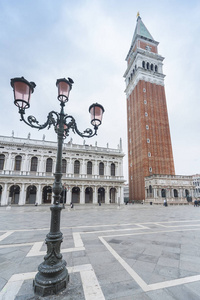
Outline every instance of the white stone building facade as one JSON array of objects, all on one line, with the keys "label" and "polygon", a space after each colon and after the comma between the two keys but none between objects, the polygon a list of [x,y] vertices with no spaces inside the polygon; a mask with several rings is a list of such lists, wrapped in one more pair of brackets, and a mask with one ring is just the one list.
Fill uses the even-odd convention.
[{"label": "white stone building facade", "polygon": [[187,199],[188,197],[192,197],[192,201],[194,196],[193,176],[175,175],[153,175],[145,178],[145,201],[148,202],[159,203],[163,203],[164,199],[166,199],[169,203],[173,204],[180,203],[188,203]]},{"label": "white stone building facade", "polygon": [[[0,136],[0,206],[17,204],[19,205],[52,203],[53,199],[52,190],[56,161],[57,147],[57,143],[43,140],[33,140],[28,137],[27,139],[14,137]],[[96,204],[99,202],[107,204],[111,203],[115,203],[119,204],[124,202],[123,195],[123,187],[125,181],[123,175],[123,160],[124,154],[122,150],[122,144],[120,139],[120,144],[117,149],[112,149],[108,147],[101,147],[83,144],[84,145],[73,144],[72,141],[63,144],[62,170],[63,198],[66,203],[77,203],[84,204],[91,203]]]},{"label": "white stone building facade", "polygon": [[200,174],[197,174],[192,176],[193,177],[194,193],[194,197],[198,199],[199,201],[200,199]]}]

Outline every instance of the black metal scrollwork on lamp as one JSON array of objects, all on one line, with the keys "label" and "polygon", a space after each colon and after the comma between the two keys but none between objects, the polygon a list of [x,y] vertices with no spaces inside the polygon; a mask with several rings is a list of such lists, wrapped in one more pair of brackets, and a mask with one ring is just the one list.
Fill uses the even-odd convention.
[{"label": "black metal scrollwork on lamp", "polygon": [[69,99],[69,94],[72,87],[73,81],[71,78],[66,79],[64,78],[57,80],[56,85],[58,88],[58,98],[61,108],[60,113],[53,111],[49,112],[45,123],[41,125],[34,116],[29,116],[25,120],[25,112],[30,106],[30,98],[36,86],[35,82],[30,82],[22,77],[11,79],[11,86],[13,87],[14,95],[14,103],[19,109],[19,113],[22,121],[32,128],[43,129],[47,127],[48,129],[53,125],[57,135],[57,140],[58,142],[57,149],[56,170],[54,176],[55,178],[53,186],[53,204],[51,207],[51,215],[50,232],[46,235],[47,252],[42,263],[38,266],[38,272],[33,283],[35,294],[42,296],[56,294],[65,289],[69,280],[69,276],[66,266],[66,262],[62,257],[60,250],[61,244],[63,240],[63,236],[60,230],[60,216],[62,208],[60,205],[60,201],[62,189],[62,153],[63,141],[69,134],[70,128],[75,133],[82,137],[92,137],[97,134],[98,128],[102,121],[104,110],[103,106],[97,103],[93,104],[88,108],[91,115],[91,123],[95,129],[88,128],[82,132],[79,131],[75,120],[73,116],[64,113],[65,104]]}]

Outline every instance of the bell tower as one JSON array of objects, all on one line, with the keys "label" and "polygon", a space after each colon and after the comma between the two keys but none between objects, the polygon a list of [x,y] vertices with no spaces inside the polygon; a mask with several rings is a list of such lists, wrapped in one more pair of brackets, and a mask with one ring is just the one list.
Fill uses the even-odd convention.
[{"label": "bell tower", "polygon": [[163,62],[164,58],[158,54],[158,42],[154,40],[138,14],[136,27],[129,51],[126,58],[127,64],[127,69],[124,75],[126,84],[127,114],[128,144],[129,180],[129,200],[141,200],[145,199],[145,185],[144,178],[153,174],[162,175],[175,175],[171,140],[167,108],[164,85]]}]

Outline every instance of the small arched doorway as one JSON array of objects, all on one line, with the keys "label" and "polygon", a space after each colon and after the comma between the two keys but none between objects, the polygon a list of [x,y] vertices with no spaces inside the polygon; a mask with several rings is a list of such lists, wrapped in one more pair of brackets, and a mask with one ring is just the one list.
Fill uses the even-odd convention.
[{"label": "small arched doorway", "polygon": [[110,191],[110,196],[109,194],[110,198],[109,196],[110,200],[110,203],[116,203],[116,188],[111,188]]},{"label": "small arched doorway", "polygon": [[149,190],[148,188],[149,193],[149,197],[152,198],[153,196],[153,190],[152,185],[149,185]]},{"label": "small arched doorway", "polygon": [[162,198],[166,198],[166,189],[162,189],[161,192],[161,194]]},{"label": "small arched doorway", "polygon": [[102,187],[98,189],[98,203],[105,203],[105,189]]},{"label": "small arched doorway", "polygon": [[46,186],[43,188],[42,199],[43,203],[46,204],[51,203],[52,201],[52,187],[50,186]]},{"label": "small arched doorway", "polygon": [[174,197],[177,198],[178,198],[178,193],[177,189],[174,189]]},{"label": "small arched doorway", "polygon": [[17,185],[12,185],[10,188],[9,195],[9,199],[10,197],[11,204],[18,204],[19,200],[20,191],[20,187]]},{"label": "small arched doorway", "polygon": [[189,190],[187,189],[185,189],[185,197],[188,197],[189,195]]},{"label": "small arched doorway", "polygon": [[85,203],[93,203],[93,189],[91,187],[87,187],[85,190]]},{"label": "small arched doorway", "polygon": [[78,187],[73,187],[72,192],[72,203],[80,203],[80,188]]},{"label": "small arched doorway", "polygon": [[26,204],[35,204],[36,200],[36,193],[37,191],[36,186],[32,185],[30,186],[28,186],[26,194]]}]

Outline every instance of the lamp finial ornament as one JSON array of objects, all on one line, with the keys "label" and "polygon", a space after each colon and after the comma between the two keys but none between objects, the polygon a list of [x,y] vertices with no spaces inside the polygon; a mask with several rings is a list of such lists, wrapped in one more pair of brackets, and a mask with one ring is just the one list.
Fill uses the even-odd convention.
[{"label": "lamp finial ornament", "polygon": [[140,17],[140,14],[138,10],[137,14],[137,18]]}]

